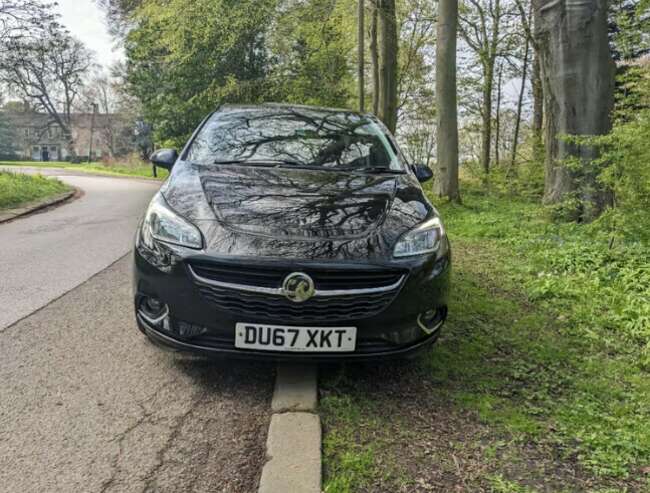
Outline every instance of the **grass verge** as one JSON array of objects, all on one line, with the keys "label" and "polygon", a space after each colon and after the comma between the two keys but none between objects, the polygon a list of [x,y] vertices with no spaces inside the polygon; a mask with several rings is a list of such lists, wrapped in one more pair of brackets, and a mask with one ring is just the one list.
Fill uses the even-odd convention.
[{"label": "grass verge", "polygon": [[15,208],[30,202],[54,196],[70,190],[68,186],[56,179],[50,179],[39,175],[35,176],[0,171],[0,210],[6,209]]},{"label": "grass verge", "polygon": [[[65,162],[11,161],[0,161],[0,166],[14,166],[38,168],[59,168],[80,171],[87,173],[92,173],[116,176],[123,176],[153,178],[152,165],[138,163],[134,164],[125,163],[119,164],[90,163],[84,164],[73,164]],[[158,168],[158,179],[162,180],[166,179],[169,173],[164,169]]]},{"label": "grass verge", "polygon": [[329,493],[360,491],[490,491],[501,492],[558,491],[623,492],[650,491],[650,250],[646,239],[622,237],[612,244],[610,235],[596,225],[554,224],[546,220],[542,206],[508,197],[486,196],[469,191],[463,206],[445,205],[441,207],[454,248],[454,280],[449,319],[444,335],[434,349],[410,365],[372,367],[342,366],[323,374],[323,397],[325,490]]}]

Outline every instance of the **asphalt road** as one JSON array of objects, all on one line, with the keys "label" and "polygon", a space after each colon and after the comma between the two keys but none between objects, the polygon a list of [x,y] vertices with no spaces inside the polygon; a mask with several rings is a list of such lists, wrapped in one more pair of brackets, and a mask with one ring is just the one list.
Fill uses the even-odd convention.
[{"label": "asphalt road", "polygon": [[52,210],[36,214],[5,224],[0,224],[0,307],[0,331],[25,316],[78,285],[122,256],[132,248],[135,228],[151,197],[159,186],[158,182],[94,176],[79,176],[60,170],[37,170],[44,174],[57,176],[63,181],[85,191],[81,198]]},{"label": "asphalt road", "polygon": [[0,226],[0,383],[0,492],[141,491],[201,491],[243,493],[255,491],[265,457],[265,439],[269,421],[274,368],[266,364],[218,363],[178,356],[151,345],[135,326],[132,309],[130,250],[135,226],[157,184],[143,181],[82,176],[66,176],[62,179],[86,191],[84,197],[61,207]]},{"label": "asphalt road", "polygon": [[0,492],[173,492],[188,491],[240,493],[254,493],[265,457],[265,441],[269,420],[274,371],[272,366],[228,362],[218,363],[180,357],[151,345],[135,327],[131,310],[130,255],[54,302],[0,333]]}]

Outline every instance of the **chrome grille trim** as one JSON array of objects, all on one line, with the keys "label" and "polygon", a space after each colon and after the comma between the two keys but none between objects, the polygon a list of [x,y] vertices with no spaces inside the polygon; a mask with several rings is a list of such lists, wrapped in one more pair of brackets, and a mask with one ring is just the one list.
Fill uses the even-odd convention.
[{"label": "chrome grille trim", "polygon": [[[284,291],[280,288],[274,288],[255,286],[224,282],[205,278],[199,275],[193,270],[192,266],[187,264],[189,271],[195,280],[201,283],[227,289],[279,296],[284,296]],[[387,286],[368,288],[328,290],[322,290],[316,289],[313,297],[329,297],[340,296],[359,295],[390,292],[399,288],[404,280],[406,276],[402,275],[399,280],[392,284]]]}]

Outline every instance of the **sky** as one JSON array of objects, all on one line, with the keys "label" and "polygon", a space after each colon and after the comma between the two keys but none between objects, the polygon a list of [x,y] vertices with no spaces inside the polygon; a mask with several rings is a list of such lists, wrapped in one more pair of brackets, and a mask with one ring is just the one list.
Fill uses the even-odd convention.
[{"label": "sky", "polygon": [[79,39],[96,54],[97,62],[108,68],[113,62],[123,59],[124,55],[122,48],[117,46],[108,33],[104,14],[97,6],[93,0],[58,0],[58,9],[62,16],[61,22],[75,37]]}]

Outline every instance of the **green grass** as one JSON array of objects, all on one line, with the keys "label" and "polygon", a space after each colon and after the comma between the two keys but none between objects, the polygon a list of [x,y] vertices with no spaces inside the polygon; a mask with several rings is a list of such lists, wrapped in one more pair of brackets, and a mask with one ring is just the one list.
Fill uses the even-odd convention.
[{"label": "green grass", "polygon": [[40,176],[31,176],[20,174],[0,171],[0,210],[4,209],[15,208],[30,202],[60,194],[69,190],[70,188],[58,180],[54,179],[50,179]]},{"label": "green grass", "polygon": [[[650,464],[650,242],[642,238],[619,238],[611,245],[611,233],[602,225],[552,224],[539,204],[510,197],[486,196],[470,190],[465,193],[463,205],[440,204],[454,250],[454,278],[449,320],[443,337],[432,352],[417,360],[415,372],[451,403],[450,413],[465,410],[497,437],[506,437],[508,445],[498,447],[501,455],[516,456],[521,443],[551,451],[547,459],[558,464],[573,460],[594,485],[629,484],[650,486],[645,472]],[[374,474],[377,463],[365,462],[362,469],[357,466],[367,448],[377,450],[381,427],[387,426],[381,407],[376,410],[352,383],[359,374],[324,378],[325,395],[322,404],[326,433],[324,438],[326,487],[328,492],[365,491],[363,487],[338,487],[346,477],[354,477],[358,486]],[[480,486],[492,491],[530,491],[507,477],[508,463],[490,459],[491,444],[482,452],[490,473],[484,475]],[[384,458],[383,470],[399,476],[405,465],[396,460],[387,465]],[[408,437],[409,421],[400,424]],[[463,447],[479,446],[464,442]]]},{"label": "green grass", "polygon": [[[475,195],[467,197],[467,207],[445,206],[442,210],[450,229],[467,248],[491,252],[492,262],[476,263],[458,276],[456,299],[462,297],[464,305],[451,308],[458,313],[453,325],[471,325],[482,329],[472,341],[461,341],[461,353],[443,355],[449,365],[442,369],[440,354],[447,350],[444,346],[429,361],[432,373],[453,369],[459,373],[461,380],[472,379],[471,389],[457,391],[458,400],[478,411],[483,419],[536,439],[547,434],[550,424],[554,431],[552,437],[567,450],[573,451],[584,466],[599,476],[628,477],[650,462],[650,244],[632,239],[621,240],[610,247],[611,235],[598,225],[554,224],[545,219],[544,210],[535,203]],[[485,364],[485,355],[500,356],[505,345],[514,357],[506,366]],[[476,279],[489,277],[505,291],[492,296]],[[529,305],[523,310],[512,300],[513,296]],[[497,327],[496,338],[492,337],[490,327]]]},{"label": "green grass", "polygon": [[[61,168],[91,173],[118,176],[144,177],[153,178],[152,165],[142,163],[129,164],[131,163],[112,164],[96,163],[98,162],[83,164],[73,164],[66,162],[56,162],[20,161],[0,161],[0,166],[14,166],[44,168]],[[163,180],[168,176],[167,170],[158,168],[158,179]]]}]

